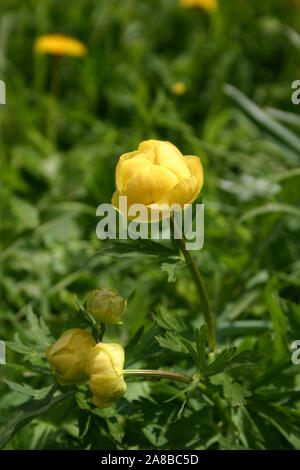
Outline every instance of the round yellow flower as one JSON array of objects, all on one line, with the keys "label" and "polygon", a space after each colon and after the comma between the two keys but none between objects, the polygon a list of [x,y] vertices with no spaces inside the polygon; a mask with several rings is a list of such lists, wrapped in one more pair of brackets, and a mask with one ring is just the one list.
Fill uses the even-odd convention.
[{"label": "round yellow flower", "polygon": [[78,40],[68,36],[61,34],[49,34],[38,37],[35,42],[34,47],[35,52],[62,56],[66,55],[78,57],[84,56],[87,52],[86,46]]},{"label": "round yellow flower", "polygon": [[186,93],[186,86],[183,82],[179,81],[175,83],[174,83],[172,87],[172,92],[176,95],[180,96]]},{"label": "round yellow flower", "polygon": [[127,300],[119,295],[117,290],[114,288],[103,287],[98,289],[93,290],[89,295],[87,301],[87,309],[94,318],[99,322],[106,324],[117,324],[121,323],[121,318],[125,312],[127,307]]},{"label": "round yellow flower", "polygon": [[184,7],[197,7],[202,8],[208,11],[212,11],[218,8],[218,4],[217,0],[180,0],[180,4]]},{"label": "round yellow flower", "polygon": [[88,331],[77,328],[66,330],[55,343],[47,348],[46,353],[47,358],[59,383],[64,386],[84,383],[88,378],[85,371],[88,355],[96,343],[92,335]]},{"label": "round yellow flower", "polygon": [[86,367],[86,372],[90,379],[90,385],[93,395],[93,401],[96,406],[103,408],[111,405],[125,394],[127,388],[123,377],[124,355],[124,350],[121,345],[112,343],[98,343],[92,350],[89,355],[88,361]]},{"label": "round yellow flower", "polygon": [[[117,189],[112,198],[112,206],[130,219],[134,219],[136,215],[131,217],[128,211],[133,204],[141,204],[147,207],[148,213],[147,218],[151,213],[151,221],[168,216],[168,209],[174,205],[183,209],[185,204],[191,204],[197,197],[203,185],[203,169],[199,156],[183,156],[179,149],[169,142],[157,140],[148,140],[141,143],[136,151],[124,154],[120,157],[116,169],[116,185]],[[127,196],[127,213],[124,212],[121,196]]]}]

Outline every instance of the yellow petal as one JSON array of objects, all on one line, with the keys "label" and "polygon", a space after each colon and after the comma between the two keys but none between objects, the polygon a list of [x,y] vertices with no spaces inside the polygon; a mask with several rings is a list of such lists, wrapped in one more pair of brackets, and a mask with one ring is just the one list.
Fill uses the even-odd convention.
[{"label": "yellow petal", "polygon": [[143,157],[143,153],[139,154],[133,158],[129,160],[123,161],[121,169],[121,181],[122,182],[118,181],[118,188],[121,193],[125,194],[127,189],[128,180],[137,173],[142,173],[145,168],[149,168],[153,166],[151,159],[151,155],[154,161],[154,151],[149,151],[147,152],[149,159]]},{"label": "yellow petal", "polygon": [[51,346],[48,348],[47,349],[47,350],[51,356],[68,347],[68,346],[72,339],[72,332],[71,334],[68,330],[67,332],[63,333],[59,339]]},{"label": "yellow petal", "polygon": [[134,152],[129,152],[122,155],[120,157],[117,164],[115,173],[116,179],[116,183],[117,189],[121,192],[123,188],[122,169],[123,163],[128,160],[132,159],[132,158],[140,152],[137,151],[132,151]]},{"label": "yellow petal", "polygon": [[[119,211],[119,200],[120,194],[118,190],[116,191],[115,191],[112,197],[111,202],[114,208]],[[122,214],[125,215],[127,214]]]},{"label": "yellow petal", "polygon": [[204,174],[202,164],[200,158],[196,156],[190,155],[188,156],[184,156],[184,158],[189,169],[191,174],[192,175],[196,177],[197,181],[194,194],[193,194],[190,202],[191,202],[197,197],[199,193],[202,188],[204,180]]},{"label": "yellow petal", "polygon": [[85,368],[88,356],[95,344],[93,336],[87,331],[82,329],[75,328],[66,331],[61,336],[54,344],[47,348],[46,353],[47,358],[60,384],[63,385],[79,384],[84,382],[88,379],[85,373]]},{"label": "yellow petal", "polygon": [[78,40],[68,36],[61,34],[49,34],[38,37],[35,42],[34,47],[35,52],[41,53],[45,53],[53,55],[66,55],[79,57],[85,55],[87,52],[86,46]]},{"label": "yellow petal", "polygon": [[218,4],[217,0],[180,0],[180,4],[184,7],[197,7],[202,8],[208,11],[213,11],[217,9],[218,5]]},{"label": "yellow petal", "polygon": [[120,345],[112,343],[98,343],[90,353],[87,363],[86,372],[90,378],[90,385],[93,395],[93,401],[96,406],[103,407],[110,406],[115,401],[123,396],[126,391],[126,384],[123,377],[124,355],[124,349]]},{"label": "yellow petal", "polygon": [[135,171],[128,181],[126,192],[128,199],[128,207],[136,203],[147,205],[158,201],[171,190],[177,184],[178,180],[172,172],[165,168],[152,164],[150,165],[143,165]]},{"label": "yellow petal", "polygon": [[168,169],[174,173],[177,176],[178,180],[189,178],[191,174],[185,162],[184,158],[180,152],[175,146],[168,142],[160,142],[155,149],[156,154],[156,158],[155,162],[163,167]]},{"label": "yellow petal", "polygon": [[145,141],[144,141],[139,144],[138,150],[139,152],[143,152],[147,150],[155,148],[159,142],[161,142],[160,140],[150,139]]},{"label": "yellow petal", "polygon": [[170,207],[174,204],[179,204],[183,207],[184,204],[190,203],[195,192],[195,189],[197,184],[197,180],[195,176],[191,176],[191,177],[180,181],[166,196],[159,201],[159,204],[168,204]]}]

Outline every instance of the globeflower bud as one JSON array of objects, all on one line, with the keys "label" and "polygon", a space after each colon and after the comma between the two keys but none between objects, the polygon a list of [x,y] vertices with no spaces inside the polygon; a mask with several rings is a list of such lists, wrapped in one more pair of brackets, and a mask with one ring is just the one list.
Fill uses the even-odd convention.
[{"label": "globeflower bud", "polygon": [[88,331],[77,328],[66,330],[55,343],[46,349],[46,355],[48,360],[59,383],[64,386],[84,383],[88,378],[85,371],[88,355],[96,343],[92,335]]},{"label": "globeflower bud", "polygon": [[106,324],[117,324],[122,322],[120,320],[126,310],[127,306],[127,300],[119,295],[116,289],[112,288],[105,287],[94,290],[90,293],[87,300],[87,309],[94,318],[99,322]]},{"label": "globeflower bud", "polygon": [[127,387],[123,377],[124,355],[124,350],[121,345],[112,343],[98,343],[90,352],[86,367],[86,372],[90,379],[90,387],[92,391],[94,404],[98,407],[104,408],[109,406],[122,397],[126,391]]}]

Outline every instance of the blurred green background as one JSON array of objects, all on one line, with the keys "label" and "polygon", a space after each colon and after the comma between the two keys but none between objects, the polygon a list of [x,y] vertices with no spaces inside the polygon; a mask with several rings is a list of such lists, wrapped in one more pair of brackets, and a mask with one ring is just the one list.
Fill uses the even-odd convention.
[{"label": "blurred green background", "polygon": [[[0,79],[6,82],[7,104],[0,107],[0,339],[11,340],[18,324],[26,328],[25,316],[29,306],[44,319],[56,338],[69,325],[76,309],[74,294],[83,300],[90,289],[105,285],[116,287],[123,296],[132,295],[123,329],[110,328],[107,338],[118,339],[125,345],[141,325],[152,326],[151,311],[159,304],[180,315],[190,325],[199,326],[201,320],[196,290],[186,269],[178,269],[176,282],[169,282],[160,260],[152,257],[116,257],[100,254],[103,244],[96,237],[96,206],[110,200],[115,187],[114,170],[120,154],[136,149],[140,141],[152,138],[172,141],[183,153],[200,155],[205,171],[205,184],[201,194],[205,207],[205,246],[195,256],[205,279],[218,324],[218,340],[224,344],[252,344],[258,333],[265,331],[269,320],[263,288],[275,273],[282,301],[299,305],[300,297],[300,179],[299,108],[291,102],[291,83],[300,77],[300,9],[296,2],[285,0],[220,0],[216,12],[181,7],[177,0],[74,0],[67,2],[56,0],[0,0]],[[59,32],[76,38],[86,45],[88,52],[85,57],[56,57],[34,53],[34,42],[39,35]],[[6,385],[0,386],[0,409],[7,406]],[[140,385],[132,389],[132,397],[147,389]],[[184,83],[183,93],[175,93],[178,81]],[[50,445],[45,437],[35,448]],[[295,331],[290,329],[291,338],[297,339]],[[25,445],[22,439],[15,447]]]}]

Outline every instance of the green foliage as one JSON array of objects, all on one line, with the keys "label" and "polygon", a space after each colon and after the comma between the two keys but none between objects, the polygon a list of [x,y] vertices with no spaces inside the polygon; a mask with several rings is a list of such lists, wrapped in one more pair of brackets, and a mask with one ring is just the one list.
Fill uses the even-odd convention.
[{"label": "green foliage", "polygon": [[[242,2],[219,0],[219,9],[213,16],[202,10],[180,9],[177,0],[81,0],[76,2],[0,0],[0,78],[7,83],[7,106],[0,105],[0,339],[7,343],[7,362],[0,366],[0,446],[9,449],[300,449],[300,366],[291,363],[291,342],[300,339],[300,278],[299,117],[291,99],[291,83],[298,76],[299,22],[293,2],[279,0]],[[217,348],[208,348],[207,331],[197,291],[180,253],[166,240],[125,240],[101,241],[96,238],[96,206],[110,202],[115,187],[114,176],[116,162],[121,154],[135,149],[141,140],[156,138],[172,141],[186,154],[200,155],[204,167],[205,183],[200,195],[205,205],[205,241],[203,250],[192,253],[205,281],[216,322]],[[127,369],[159,369],[183,374],[191,378],[189,385],[169,380],[127,378],[127,394],[109,409],[95,408],[88,385],[68,388],[59,387],[46,360],[45,350],[67,328],[80,327],[98,333],[84,305],[89,291],[102,286],[115,287],[129,302],[123,325],[107,327],[104,340],[124,344]],[[49,57],[32,53],[36,36],[56,31],[74,36],[86,44],[89,53],[83,58],[63,57],[59,64]],[[184,81],[187,93],[179,97],[171,89],[177,81]],[[56,72],[58,81],[53,109],[53,82]]]}]

